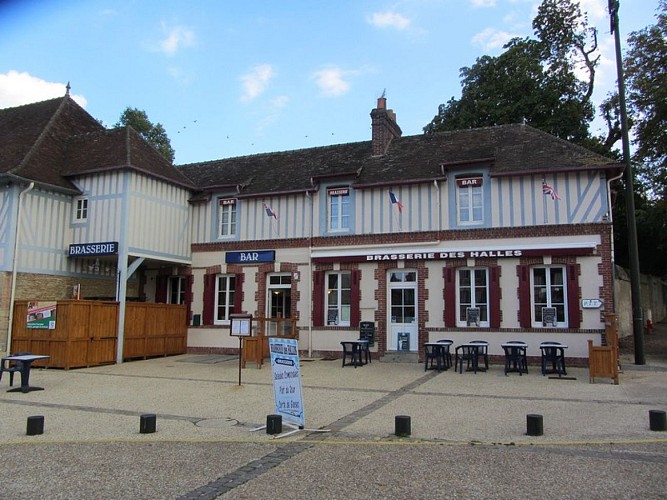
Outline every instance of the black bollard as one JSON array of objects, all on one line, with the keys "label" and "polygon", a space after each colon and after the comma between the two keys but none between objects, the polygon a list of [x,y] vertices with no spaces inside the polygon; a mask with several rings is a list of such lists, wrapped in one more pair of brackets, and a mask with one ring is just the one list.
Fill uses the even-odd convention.
[{"label": "black bollard", "polygon": [[156,414],[145,414],[140,416],[140,433],[152,433],[156,432]]},{"label": "black bollard", "polygon": [[44,424],[44,416],[29,416],[27,419],[27,430],[26,435],[38,435],[43,434]]},{"label": "black bollard", "polygon": [[403,437],[411,435],[411,417],[406,415],[396,415],[395,418],[395,432],[396,436]]},{"label": "black bollard", "polygon": [[280,434],[282,431],[282,416],[277,414],[267,415],[266,433],[272,435]]},{"label": "black bollard", "polygon": [[536,414],[527,414],[527,435],[532,436],[539,436],[543,435],[543,416]]},{"label": "black bollard", "polygon": [[667,431],[667,415],[665,411],[657,410],[649,410],[649,418],[650,430],[655,431]]}]

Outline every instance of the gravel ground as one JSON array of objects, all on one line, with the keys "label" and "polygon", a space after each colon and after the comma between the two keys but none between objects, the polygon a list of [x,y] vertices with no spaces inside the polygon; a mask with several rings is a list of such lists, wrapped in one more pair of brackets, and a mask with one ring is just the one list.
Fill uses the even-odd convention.
[{"label": "gravel ground", "polygon": [[[485,374],[425,373],[422,365],[374,363],[360,368],[341,368],[339,362],[322,361],[302,362],[302,380],[307,429],[277,440],[257,429],[274,410],[270,367],[243,369],[243,384],[238,385],[238,366],[233,359],[187,355],[79,370],[35,370],[30,380],[46,389],[26,394],[0,392],[0,499],[104,499],[301,498],[352,499],[426,497],[445,498],[533,498],[547,495],[553,498],[667,498],[667,433],[649,430],[648,410],[667,410],[667,324],[661,323],[645,341],[647,365],[634,366],[632,344],[622,342],[622,373],[620,386],[603,379],[589,384],[587,368],[568,368],[568,379],[544,377],[531,365],[529,375],[505,377],[500,366],[494,366]],[[526,414],[544,415],[544,436],[526,436]],[[25,436],[27,415],[45,415],[44,434]],[[139,434],[139,416],[147,412],[157,414],[157,433]],[[400,438],[394,435],[395,415],[411,416],[411,436]]]}]

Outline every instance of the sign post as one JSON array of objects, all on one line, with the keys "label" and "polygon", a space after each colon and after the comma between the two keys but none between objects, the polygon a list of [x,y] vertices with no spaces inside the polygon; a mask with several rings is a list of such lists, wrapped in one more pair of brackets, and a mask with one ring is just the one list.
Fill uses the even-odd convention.
[{"label": "sign post", "polygon": [[241,386],[242,361],[243,355],[242,341],[243,337],[247,337],[251,335],[252,328],[251,330],[252,314],[230,314],[230,336],[235,336],[239,338],[239,380],[238,385]]}]

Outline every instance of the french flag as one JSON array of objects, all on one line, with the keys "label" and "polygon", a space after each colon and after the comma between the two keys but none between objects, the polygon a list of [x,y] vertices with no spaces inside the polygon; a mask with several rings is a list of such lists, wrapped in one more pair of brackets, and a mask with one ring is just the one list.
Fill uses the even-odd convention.
[{"label": "french flag", "polygon": [[270,208],[265,202],[263,205],[263,206],[267,216],[272,217],[276,220],[278,219],[277,213]]},{"label": "french flag", "polygon": [[400,201],[392,191],[389,191],[389,195],[390,197],[391,203],[396,205],[398,208],[399,213],[402,213],[403,205]]}]

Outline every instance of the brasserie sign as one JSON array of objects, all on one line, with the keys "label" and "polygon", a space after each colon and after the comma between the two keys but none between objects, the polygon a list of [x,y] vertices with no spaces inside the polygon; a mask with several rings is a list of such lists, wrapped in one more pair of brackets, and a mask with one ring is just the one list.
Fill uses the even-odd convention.
[{"label": "brasserie sign", "polygon": [[114,255],[118,253],[118,242],[100,242],[98,243],[70,244],[68,256],[91,256]]}]

